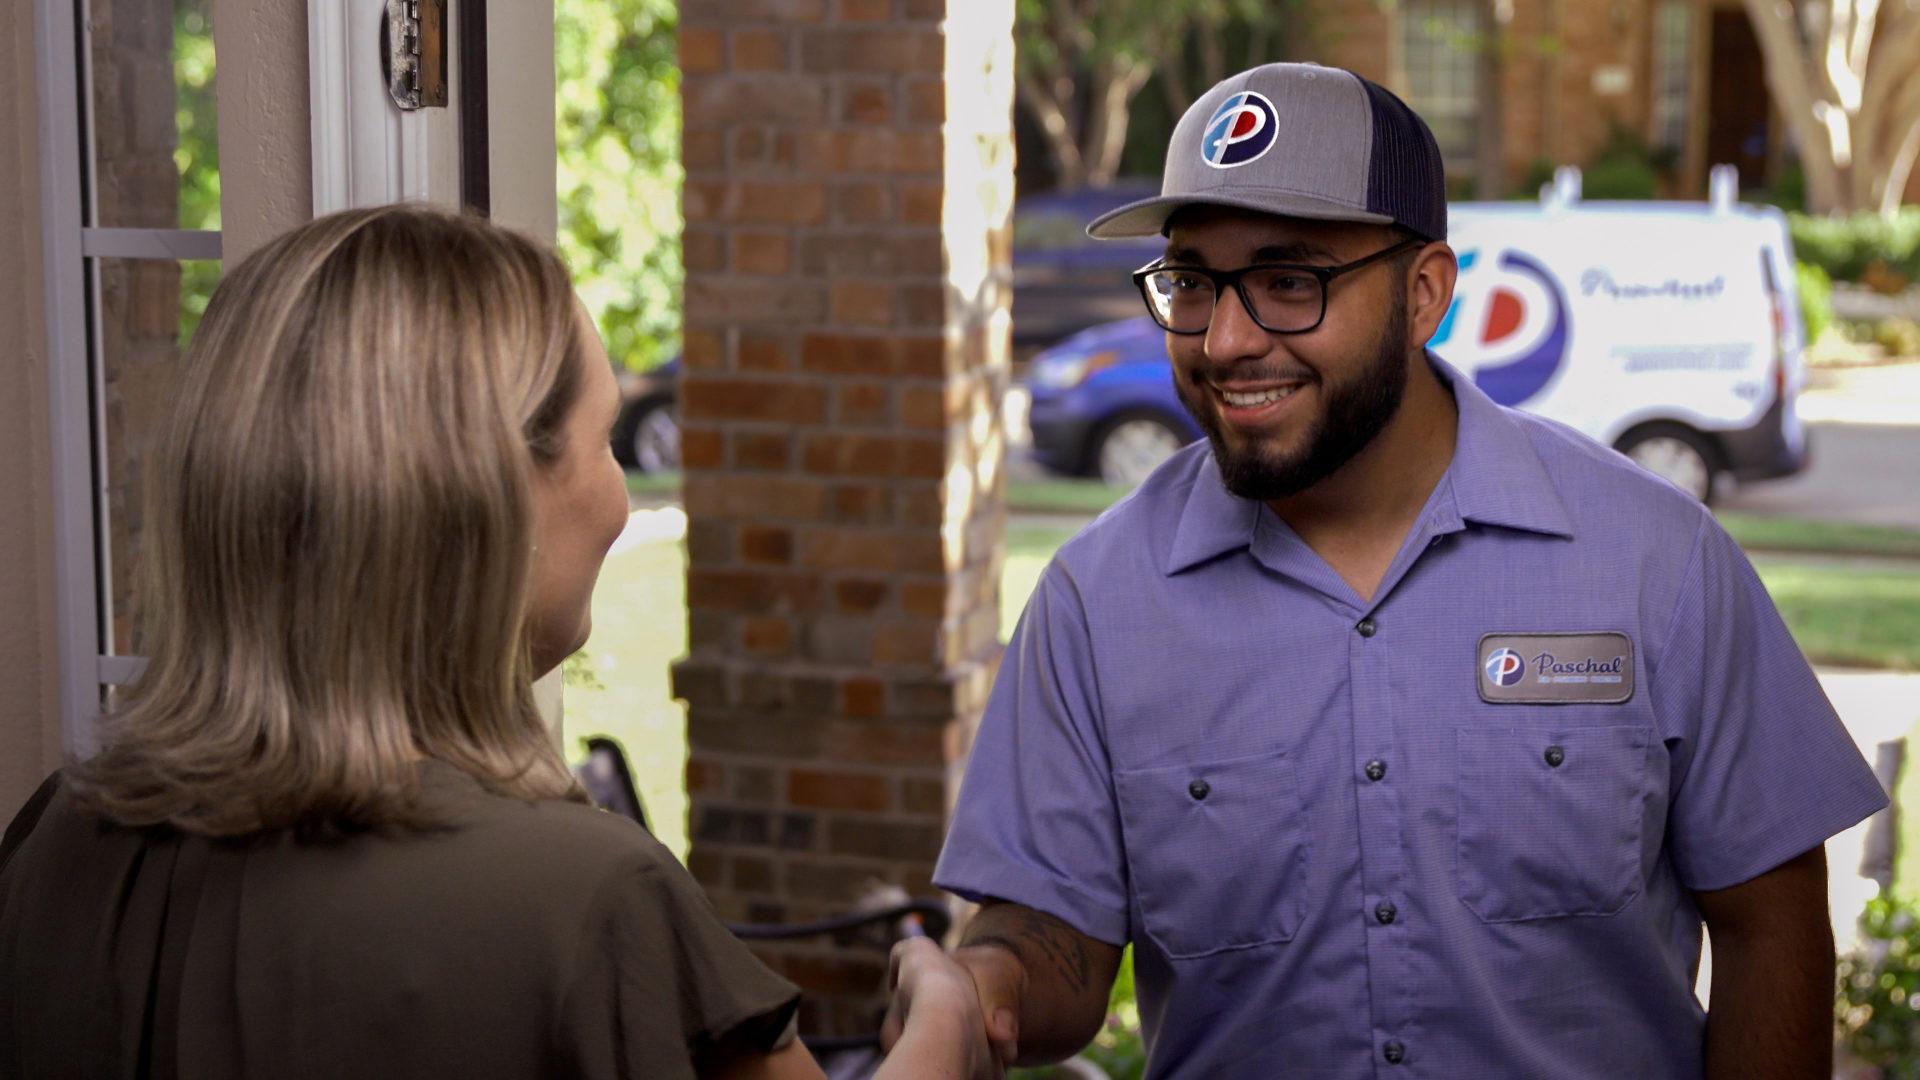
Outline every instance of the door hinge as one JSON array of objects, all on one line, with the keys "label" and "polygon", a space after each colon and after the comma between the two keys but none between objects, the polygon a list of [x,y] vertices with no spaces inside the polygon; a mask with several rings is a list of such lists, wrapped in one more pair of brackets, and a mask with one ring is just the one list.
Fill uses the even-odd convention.
[{"label": "door hinge", "polygon": [[389,92],[396,105],[404,110],[447,106],[446,0],[387,0],[385,21],[382,27],[382,51]]}]

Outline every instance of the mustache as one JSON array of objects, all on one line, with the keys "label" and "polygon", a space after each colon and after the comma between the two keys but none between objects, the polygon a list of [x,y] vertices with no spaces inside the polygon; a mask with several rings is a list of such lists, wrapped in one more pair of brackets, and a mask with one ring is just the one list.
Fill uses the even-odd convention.
[{"label": "mustache", "polygon": [[1190,369],[1189,378],[1195,382],[1216,385],[1235,383],[1284,382],[1316,383],[1321,377],[1310,367],[1296,363],[1278,363],[1266,361],[1248,361],[1217,365],[1200,365]]}]

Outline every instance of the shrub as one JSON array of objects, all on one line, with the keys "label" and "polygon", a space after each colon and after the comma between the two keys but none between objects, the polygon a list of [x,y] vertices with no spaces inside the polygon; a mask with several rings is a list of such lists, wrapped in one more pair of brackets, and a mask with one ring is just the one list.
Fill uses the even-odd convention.
[{"label": "shrub", "polygon": [[1905,357],[1920,355],[1920,324],[1916,324],[1912,319],[1895,317],[1884,319],[1875,325],[1873,337],[1887,352],[1890,356]]},{"label": "shrub", "polygon": [[1871,901],[1862,917],[1862,946],[1839,961],[1836,1009],[1840,1040],[1852,1055],[1864,1063],[1880,1067],[1883,1080],[1920,1080],[1920,910],[1912,903],[1883,896]]},{"label": "shrub", "polygon": [[1659,191],[1659,174],[1650,163],[1634,157],[1603,157],[1583,171],[1583,199],[1608,199],[1639,200],[1655,198]]},{"label": "shrub", "polygon": [[1830,277],[1821,267],[1797,260],[1795,269],[1803,324],[1807,342],[1817,341],[1828,327],[1833,323],[1832,284]]},{"label": "shrub", "polygon": [[1823,269],[1832,280],[1857,283],[1877,280],[1884,286],[1898,286],[1920,279],[1920,207],[1905,207],[1890,219],[1866,212],[1840,218],[1791,213],[1788,217],[1797,258]]}]

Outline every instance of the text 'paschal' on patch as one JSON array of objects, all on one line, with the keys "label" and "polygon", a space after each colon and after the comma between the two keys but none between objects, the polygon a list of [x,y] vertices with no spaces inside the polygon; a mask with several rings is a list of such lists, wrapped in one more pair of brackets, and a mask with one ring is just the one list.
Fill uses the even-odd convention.
[{"label": "text 'paschal' on patch", "polygon": [[1612,632],[1528,634],[1490,633],[1479,639],[1477,682],[1481,699],[1489,703],[1567,704],[1590,703],[1624,703],[1633,697],[1635,676],[1631,639],[1624,633]]}]

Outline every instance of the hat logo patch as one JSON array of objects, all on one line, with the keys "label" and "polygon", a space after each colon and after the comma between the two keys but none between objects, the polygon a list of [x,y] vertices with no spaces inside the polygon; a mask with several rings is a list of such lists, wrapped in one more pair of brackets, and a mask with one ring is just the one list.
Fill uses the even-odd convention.
[{"label": "hat logo patch", "polygon": [[1276,112],[1270,100],[1255,91],[1243,91],[1228,98],[1208,119],[1201,142],[1201,157],[1209,165],[1216,168],[1229,168],[1247,164],[1263,156],[1274,144],[1278,133]]}]

